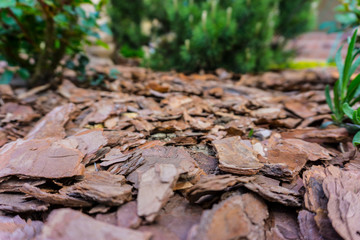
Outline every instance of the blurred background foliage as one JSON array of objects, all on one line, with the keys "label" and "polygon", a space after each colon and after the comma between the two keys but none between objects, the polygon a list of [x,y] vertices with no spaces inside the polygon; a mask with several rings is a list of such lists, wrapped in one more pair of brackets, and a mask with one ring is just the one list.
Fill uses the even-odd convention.
[{"label": "blurred background foliage", "polygon": [[[167,70],[174,69],[180,71],[191,72],[201,70],[212,70],[221,67],[238,72],[254,72],[265,71],[272,65],[281,63],[287,60],[292,56],[291,52],[285,49],[286,43],[291,39],[302,33],[311,29],[316,26],[316,10],[317,0],[197,0],[146,0],[124,1],[110,0],[109,12],[112,22],[111,26],[116,44],[116,52],[125,57],[143,57],[143,65],[159,70]],[[143,52],[143,46],[147,46],[147,50]]]},{"label": "blurred background foliage", "polygon": [[[89,0],[74,0],[70,1],[66,0],[62,1],[58,0],[8,0],[0,2],[0,60],[6,60],[8,65],[0,80],[1,83],[7,83],[13,78],[14,74],[18,74],[22,79],[27,79],[30,86],[38,85],[50,82],[56,74],[61,72],[60,66],[78,66],[88,62],[83,54],[85,44],[96,44],[107,47],[101,40],[96,29],[101,28],[97,23],[102,6],[107,2],[102,0],[96,4]],[[91,6],[93,11],[88,13],[81,7],[85,4]],[[79,54],[83,56],[80,62],[74,63],[71,61]],[[97,38],[94,42],[90,42],[89,37]],[[65,55],[68,61],[65,61]]]}]

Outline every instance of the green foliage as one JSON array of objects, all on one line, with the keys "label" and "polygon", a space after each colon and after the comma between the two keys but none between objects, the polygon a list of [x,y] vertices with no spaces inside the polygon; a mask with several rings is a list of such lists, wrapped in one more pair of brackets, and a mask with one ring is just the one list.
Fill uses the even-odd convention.
[{"label": "green foliage", "polygon": [[358,0],[342,0],[340,4],[335,8],[336,13],[334,17],[334,21],[331,21],[325,22],[320,25],[320,28],[324,29],[328,29],[329,32],[340,32],[345,31],[349,29],[351,29],[360,25],[360,9],[359,11],[360,1]]},{"label": "green foliage", "polygon": [[152,68],[163,70],[168,70],[173,68],[179,71],[186,71],[190,72],[197,71],[201,69],[208,70],[213,70],[219,67],[225,68],[239,72],[254,71],[264,69],[271,57],[271,50],[270,48],[272,37],[274,33],[274,20],[276,1],[265,0],[245,1],[236,0],[234,1],[166,1],[164,5],[171,32],[175,37],[169,38],[158,36],[160,38],[154,52],[146,62]]},{"label": "green foliage", "polygon": [[[129,2],[112,0],[110,13],[112,17],[115,38],[120,46],[124,45],[136,49],[150,41],[150,55],[144,60],[144,65],[160,70],[174,69],[180,71],[191,72],[201,70],[213,70],[220,67],[239,72],[254,72],[266,70],[272,64],[278,63],[291,55],[283,50],[287,40],[309,29],[314,21],[313,5],[317,0],[221,0],[148,0]],[[143,36],[140,30],[140,21],[147,21],[152,24],[155,18],[158,24],[151,26],[150,39],[144,37],[144,42],[136,40],[129,40],[133,35]],[[118,24],[125,19],[131,19],[123,28]],[[129,12],[136,15],[127,16]]]},{"label": "green foliage", "polygon": [[143,14],[144,9],[144,5],[143,0],[122,1],[116,0],[111,0],[108,8],[108,12],[112,20],[111,29],[113,33],[116,45],[116,49],[121,51],[122,55],[123,53],[125,57],[132,57],[140,55],[139,50],[141,46],[145,44],[148,39],[142,34],[141,29],[141,21]]},{"label": "green foliage", "polygon": [[[97,38],[99,37],[95,30],[98,26],[96,22],[99,16],[99,11],[104,2],[100,0],[100,3],[95,5],[89,0],[75,0],[71,1],[49,0],[8,0],[6,1],[0,1],[0,59],[6,60],[10,66],[2,77],[1,81],[8,82],[11,78],[8,71],[16,72],[23,78],[29,78],[29,84],[32,85],[42,84],[51,80],[56,75],[56,69],[61,65],[61,61],[66,54],[71,59],[83,50],[84,43],[89,43],[86,37],[91,36]],[[88,14],[79,6],[84,3],[93,5],[97,11],[89,14]],[[104,43],[97,41],[99,45]]]},{"label": "green foliage", "polygon": [[120,51],[121,55],[127,58],[130,57],[136,57],[140,58],[144,57],[144,52],[141,48],[135,49],[134,49],[130,47],[126,44],[123,44],[120,49]]},{"label": "green foliage", "polygon": [[353,144],[355,145],[359,145],[360,143],[360,108],[356,109],[358,110],[353,110],[348,103],[344,103],[343,108],[345,113],[352,122],[354,124],[348,124],[348,130],[350,126],[352,131],[356,131],[357,132],[354,137],[353,140]]},{"label": "green foliage", "polygon": [[279,5],[279,15],[277,20],[276,33],[282,36],[286,39],[292,38],[315,27],[316,23],[316,13],[315,15],[316,9],[317,1],[301,0],[280,0]]},{"label": "green foliage", "polygon": [[[327,103],[333,114],[332,115],[333,122],[328,123],[327,125],[334,123],[335,124],[346,128],[350,132],[357,132],[353,139],[353,145],[360,145],[360,107],[356,110],[352,109],[352,106],[356,103],[360,101],[360,73],[351,81],[350,80],[356,69],[360,64],[360,58],[358,57],[360,50],[355,49],[357,30],[355,30],[349,43],[347,54],[344,63],[342,62],[341,55],[342,46],[337,52],[335,61],[339,72],[339,78],[336,82],[333,91],[333,99],[331,99],[329,86],[326,87],[325,94]],[[346,116],[350,119],[352,123],[344,122]]]},{"label": "green foliage", "polygon": [[348,47],[346,58],[343,64],[341,57],[341,52],[342,46],[338,51],[336,55],[335,61],[338,69],[339,74],[339,78],[336,82],[333,91],[333,99],[331,99],[329,86],[327,86],[325,91],[326,99],[330,109],[333,113],[332,118],[336,124],[342,123],[344,119],[344,111],[343,107],[346,102],[351,106],[360,100],[360,74],[354,80],[350,82],[350,79],[356,69],[360,64],[360,58],[356,58],[360,52],[360,51],[354,51],[356,39],[357,29],[353,34]]},{"label": "green foliage", "polygon": [[343,0],[341,4],[336,7],[337,14],[335,16],[335,20],[341,24],[343,29],[344,28],[350,28],[358,26],[360,23],[360,10],[358,9],[360,2],[360,1],[356,0]]}]

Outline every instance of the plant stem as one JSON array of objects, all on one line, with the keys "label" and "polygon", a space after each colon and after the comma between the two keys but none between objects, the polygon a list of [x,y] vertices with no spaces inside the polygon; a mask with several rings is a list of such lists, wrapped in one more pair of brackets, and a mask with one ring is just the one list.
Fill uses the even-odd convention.
[{"label": "plant stem", "polygon": [[[45,48],[39,53],[39,58],[36,64],[34,73],[30,81],[30,85],[41,84],[45,82],[49,80],[53,77],[55,69],[53,67],[53,58],[55,38],[56,35],[55,30],[54,21],[52,15],[47,6],[42,0],[38,0],[45,15],[46,23],[45,32],[44,30]],[[45,71],[44,73],[44,69],[46,69]]]}]

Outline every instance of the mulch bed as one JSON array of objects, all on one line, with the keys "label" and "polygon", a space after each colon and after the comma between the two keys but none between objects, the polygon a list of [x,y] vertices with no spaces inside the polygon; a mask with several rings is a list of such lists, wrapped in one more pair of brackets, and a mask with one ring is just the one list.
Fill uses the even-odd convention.
[{"label": "mulch bed", "polygon": [[337,77],[334,69],[270,72],[259,75],[238,75],[219,69],[213,74],[160,73],[141,68],[116,66],[121,73],[118,79],[105,82],[101,88],[81,88],[65,78],[56,89],[46,85],[29,90],[0,85],[1,100],[0,116],[0,239],[166,239],[201,240],[250,239],[360,239],[360,160],[357,149],[351,144],[351,138],[345,129],[330,126],[326,129],[320,129],[321,124],[331,120],[330,113],[325,101],[324,89],[327,84],[333,84]]}]

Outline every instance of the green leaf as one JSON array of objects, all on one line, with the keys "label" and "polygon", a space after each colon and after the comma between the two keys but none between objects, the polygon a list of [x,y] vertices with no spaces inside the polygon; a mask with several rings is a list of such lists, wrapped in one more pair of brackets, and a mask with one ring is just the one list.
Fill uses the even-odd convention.
[{"label": "green leaf", "polygon": [[360,109],[357,109],[353,114],[353,123],[358,124],[360,124]]},{"label": "green leaf", "polygon": [[34,7],[36,3],[36,1],[34,0],[18,0],[18,2],[22,4],[27,6]]},{"label": "green leaf", "polygon": [[96,40],[95,44],[99,46],[106,48],[104,49],[109,49],[109,45],[103,41],[98,39],[99,40]]},{"label": "green leaf", "polygon": [[334,113],[334,110],[330,94],[330,89],[328,84],[325,89],[325,91],[326,101],[331,111]]},{"label": "green leaf", "polygon": [[340,105],[339,92],[339,81],[336,81],[333,91],[334,93],[334,101],[333,99],[334,105],[334,113],[336,117],[336,122],[341,122],[342,120],[342,112],[340,108],[341,107]]},{"label": "green leaf", "polygon": [[347,95],[345,101],[345,102],[349,102],[355,95],[360,85],[360,74],[356,76],[355,79],[351,81],[347,91]]},{"label": "green leaf", "polygon": [[254,133],[254,129],[250,129],[250,130],[248,134],[248,138],[251,138],[252,137]]},{"label": "green leaf", "polygon": [[343,72],[344,68],[342,60],[341,53],[343,46],[341,46],[336,53],[335,57],[335,61],[339,74],[339,79],[341,83],[342,86],[343,76]]},{"label": "green leaf", "polygon": [[30,74],[28,70],[23,68],[20,68],[17,72],[21,78],[25,80],[30,78]]},{"label": "green leaf", "polygon": [[0,3],[0,9],[5,8],[11,7],[15,7],[16,5],[16,0],[1,0]]},{"label": "green leaf", "polygon": [[51,0],[43,0],[46,4],[50,6],[54,6],[54,2]]},{"label": "green leaf", "polygon": [[53,18],[56,23],[63,27],[64,27],[68,26],[69,22],[65,14],[59,13],[61,14],[58,14]]},{"label": "green leaf", "polygon": [[349,77],[351,77],[354,73],[356,69],[357,69],[360,64],[360,57],[356,59],[355,62],[354,61],[350,69],[349,73]]},{"label": "green leaf", "polygon": [[109,35],[112,35],[112,33],[111,29],[110,29],[108,24],[106,23],[103,24],[99,26],[100,30]]},{"label": "green leaf", "polygon": [[349,73],[351,67],[352,61],[352,55],[355,45],[357,33],[357,30],[355,30],[353,34],[350,42],[348,48],[347,55],[345,60],[343,76],[343,78],[341,96],[342,101],[345,97],[345,90],[349,81],[350,78]]},{"label": "green leaf", "polygon": [[360,131],[356,133],[354,137],[352,143],[353,141],[353,145],[355,145],[355,146],[360,144]]},{"label": "green leaf", "polygon": [[356,14],[352,13],[353,12],[349,12],[347,13],[339,14],[335,14],[335,17],[336,21],[337,21],[343,24],[347,25],[351,25],[353,23],[357,22],[357,18]]},{"label": "green leaf", "polygon": [[5,70],[0,79],[0,84],[9,84],[13,77],[14,73],[12,71],[6,70]]},{"label": "green leaf", "polygon": [[354,110],[350,107],[348,103],[344,103],[343,106],[343,110],[346,115],[352,120],[354,120],[354,116],[355,110]]},{"label": "green leaf", "polygon": [[348,105],[352,106],[356,103],[360,101],[360,96],[356,97],[355,99],[351,100],[350,104]]}]

